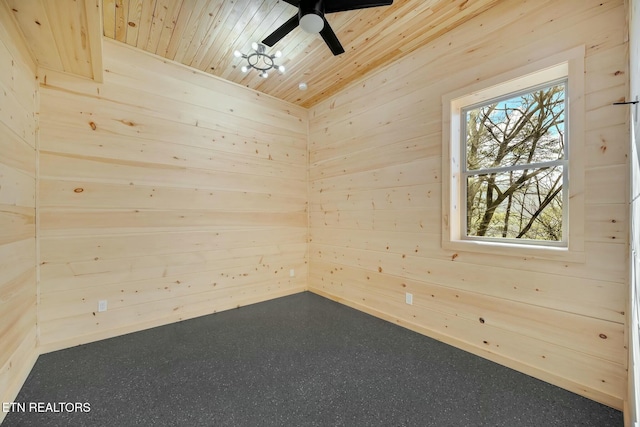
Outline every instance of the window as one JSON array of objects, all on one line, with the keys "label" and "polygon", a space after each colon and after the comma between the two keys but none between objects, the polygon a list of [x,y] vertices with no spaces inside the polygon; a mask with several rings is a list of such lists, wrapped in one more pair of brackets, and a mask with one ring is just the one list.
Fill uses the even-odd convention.
[{"label": "window", "polygon": [[517,93],[510,94],[462,109],[461,126],[462,180],[463,184],[462,210],[464,230],[463,238],[508,241],[519,238],[528,243],[540,243],[566,246],[566,199],[568,179],[566,120],[566,78]]},{"label": "window", "polygon": [[580,46],[492,78],[443,96],[443,248],[448,249],[580,261],[584,259],[584,160],[582,152],[584,133],[584,47]]}]

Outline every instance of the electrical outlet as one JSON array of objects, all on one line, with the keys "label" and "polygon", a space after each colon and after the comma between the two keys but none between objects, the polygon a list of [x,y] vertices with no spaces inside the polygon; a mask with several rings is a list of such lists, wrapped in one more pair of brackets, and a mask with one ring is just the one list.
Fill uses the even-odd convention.
[{"label": "electrical outlet", "polygon": [[290,269],[290,277],[295,277],[295,271],[294,269]]},{"label": "electrical outlet", "polygon": [[98,312],[103,312],[107,311],[107,300],[99,300],[98,303]]},{"label": "electrical outlet", "polygon": [[406,293],[405,296],[405,300],[406,304],[411,305],[413,304],[413,295],[410,293]]}]

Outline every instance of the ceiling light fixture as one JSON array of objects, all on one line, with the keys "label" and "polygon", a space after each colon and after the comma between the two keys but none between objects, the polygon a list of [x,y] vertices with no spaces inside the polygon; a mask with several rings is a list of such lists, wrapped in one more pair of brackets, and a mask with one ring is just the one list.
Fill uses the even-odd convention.
[{"label": "ceiling light fixture", "polygon": [[281,57],[282,53],[278,51],[273,55],[266,54],[266,48],[265,44],[253,42],[252,45],[253,52],[248,54],[244,54],[237,50],[234,52],[234,56],[239,58],[241,57],[247,60],[247,65],[241,67],[242,72],[245,73],[252,69],[256,69],[261,77],[266,78],[268,77],[268,71],[272,69],[276,69],[281,73],[285,72],[285,66],[275,64],[275,59]]},{"label": "ceiling light fixture", "polygon": [[316,34],[323,30],[324,26],[324,2],[316,0],[307,0],[305,1],[300,1],[299,6],[299,11],[298,15],[300,27],[306,32],[312,34]]}]

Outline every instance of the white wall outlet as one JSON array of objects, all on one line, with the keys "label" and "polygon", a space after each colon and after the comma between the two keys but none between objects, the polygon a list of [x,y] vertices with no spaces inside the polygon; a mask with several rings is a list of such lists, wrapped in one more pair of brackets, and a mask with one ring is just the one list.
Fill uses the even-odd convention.
[{"label": "white wall outlet", "polygon": [[295,277],[295,271],[294,269],[290,269],[290,277]]},{"label": "white wall outlet", "polygon": [[405,300],[406,304],[411,305],[413,304],[413,295],[410,293],[406,293],[405,296]]},{"label": "white wall outlet", "polygon": [[98,312],[103,312],[107,311],[107,300],[99,300],[98,303]]}]

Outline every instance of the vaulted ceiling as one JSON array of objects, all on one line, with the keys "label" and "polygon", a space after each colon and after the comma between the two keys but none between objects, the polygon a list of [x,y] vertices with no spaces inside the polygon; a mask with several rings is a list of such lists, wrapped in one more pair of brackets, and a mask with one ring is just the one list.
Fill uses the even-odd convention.
[{"label": "vaulted ceiling", "polygon": [[[345,53],[335,57],[319,35],[307,34],[298,27],[268,50],[269,54],[279,50],[283,53],[280,63],[286,67],[286,74],[272,73],[264,80],[256,72],[242,73],[243,59],[232,56],[235,49],[249,54],[252,42],[259,42],[298,12],[297,8],[282,0],[0,0],[5,2],[12,11],[28,42],[35,45],[33,52],[39,64],[48,68],[60,69],[99,79],[98,69],[101,65],[92,31],[101,27],[104,36],[302,106],[309,107],[327,98],[368,73],[394,61],[465,22],[502,0],[394,0],[393,5],[331,14],[325,16],[345,49]],[[298,90],[301,82],[307,83],[307,91]]]}]

